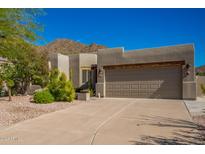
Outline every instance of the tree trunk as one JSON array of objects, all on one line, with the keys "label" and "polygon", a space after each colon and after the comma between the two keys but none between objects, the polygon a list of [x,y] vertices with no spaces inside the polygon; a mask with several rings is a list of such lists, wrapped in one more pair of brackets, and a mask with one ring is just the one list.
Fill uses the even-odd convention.
[{"label": "tree trunk", "polygon": [[9,101],[12,101],[11,90],[11,88],[8,88]]},{"label": "tree trunk", "polygon": [[26,95],[28,87],[29,87],[30,81],[30,80],[26,78],[26,80],[25,78],[23,82],[22,80],[21,91],[21,93],[22,95]]}]

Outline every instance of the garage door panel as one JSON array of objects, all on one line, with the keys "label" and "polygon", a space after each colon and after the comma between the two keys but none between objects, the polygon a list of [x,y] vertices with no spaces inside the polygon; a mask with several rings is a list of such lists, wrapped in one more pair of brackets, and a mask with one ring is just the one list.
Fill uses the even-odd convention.
[{"label": "garage door panel", "polygon": [[114,69],[106,70],[106,74],[107,73],[112,75],[106,75],[106,81],[109,82],[114,82],[121,81],[119,82],[126,81],[136,81],[136,75],[138,80],[140,82],[148,81],[147,82],[159,80],[163,80],[168,77],[167,74],[173,74],[180,73],[180,70],[178,69],[171,69],[165,70],[168,68],[165,68],[157,69],[157,73],[156,70],[156,68],[147,68],[145,69],[140,69],[136,70],[130,69]]},{"label": "garage door panel", "polygon": [[109,97],[115,97],[148,98],[175,98],[180,99],[182,96],[182,86],[181,71],[181,67],[177,66],[173,66],[175,67],[164,68],[160,68],[132,69],[110,69],[105,71],[106,89],[106,96]]}]

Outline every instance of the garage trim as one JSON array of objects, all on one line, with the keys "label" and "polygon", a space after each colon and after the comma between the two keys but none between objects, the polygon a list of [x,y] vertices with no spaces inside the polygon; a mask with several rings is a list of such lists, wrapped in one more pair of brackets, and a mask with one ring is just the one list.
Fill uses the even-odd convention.
[{"label": "garage trim", "polygon": [[185,61],[171,61],[169,62],[157,62],[149,63],[133,64],[128,64],[112,65],[107,65],[103,66],[103,69],[113,69],[118,68],[122,69],[125,68],[123,69],[132,68],[137,68],[152,67],[163,67],[176,66],[185,65]]}]

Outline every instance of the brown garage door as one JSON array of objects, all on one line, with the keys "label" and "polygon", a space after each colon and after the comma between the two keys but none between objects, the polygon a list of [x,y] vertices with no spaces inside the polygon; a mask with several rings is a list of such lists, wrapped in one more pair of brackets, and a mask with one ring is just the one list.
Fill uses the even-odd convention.
[{"label": "brown garage door", "polygon": [[179,66],[168,66],[170,67],[145,68],[137,69],[129,68],[125,68],[105,69],[106,92],[106,97],[111,97],[144,98],[162,98],[181,99],[182,97],[182,78],[181,67]]}]

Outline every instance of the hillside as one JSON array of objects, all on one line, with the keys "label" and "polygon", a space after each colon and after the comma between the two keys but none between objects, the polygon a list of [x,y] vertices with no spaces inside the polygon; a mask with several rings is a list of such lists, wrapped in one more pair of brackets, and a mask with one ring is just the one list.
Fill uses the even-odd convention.
[{"label": "hillside", "polygon": [[52,53],[61,53],[67,55],[71,54],[84,53],[93,53],[97,52],[98,49],[106,48],[106,47],[102,45],[98,45],[94,43],[89,45],[87,45],[74,41],[66,39],[59,39],[44,46],[39,46],[38,49],[39,51],[47,54]]}]

